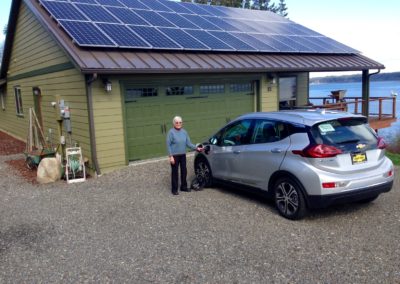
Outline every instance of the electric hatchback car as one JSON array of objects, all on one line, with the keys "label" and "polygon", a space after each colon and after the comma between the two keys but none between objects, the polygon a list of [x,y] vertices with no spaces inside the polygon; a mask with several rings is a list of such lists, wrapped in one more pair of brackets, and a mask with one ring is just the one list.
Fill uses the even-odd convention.
[{"label": "electric hatchback car", "polygon": [[335,203],[354,202],[370,202],[376,199],[380,194],[391,190],[394,178],[393,162],[385,156],[385,142],[368,126],[366,117],[344,112],[317,110],[292,110],[276,112],[252,113],[241,116],[230,122],[204,143],[205,151],[196,154],[194,164],[196,175],[204,180],[205,186],[210,186],[216,181],[220,181],[238,184],[266,191],[274,200],[278,213],[289,219],[301,219],[309,209],[326,207]]}]

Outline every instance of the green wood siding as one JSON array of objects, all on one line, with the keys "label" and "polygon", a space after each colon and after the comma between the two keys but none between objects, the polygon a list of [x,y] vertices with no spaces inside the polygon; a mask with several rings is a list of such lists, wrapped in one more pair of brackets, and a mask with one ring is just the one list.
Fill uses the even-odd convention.
[{"label": "green wood siding", "polygon": [[262,76],[262,77],[260,85],[260,111],[266,112],[271,111],[276,111],[279,109],[278,104],[278,88],[277,84],[272,84],[272,80],[268,79],[266,74]]},{"label": "green wood siding", "polygon": [[[56,146],[59,141],[59,124],[57,120],[57,110],[50,104],[62,98],[71,110],[72,132],[72,142],[78,142],[83,149],[84,156],[91,158],[85,84],[85,78],[78,70],[73,67],[68,57],[36,19],[24,3],[22,3],[17,23],[15,38],[11,52],[11,58],[8,73],[6,94],[4,98],[5,104],[5,110],[0,110],[0,128],[25,142],[27,136],[29,108],[34,106],[33,87],[41,88],[42,100],[41,105],[45,136],[51,137]],[[14,93],[14,86],[19,86],[21,90],[24,115],[16,116]],[[54,130],[50,136],[49,129]],[[70,140],[67,134],[67,142]]]},{"label": "green wood siding", "polygon": [[125,150],[124,126],[123,117],[121,94],[118,77],[114,78],[108,77],[112,84],[112,90],[109,94],[104,90],[104,86],[102,82],[102,78],[98,78],[92,85],[93,112],[95,124],[97,154],[98,160],[102,173],[108,172],[125,166],[127,164]]},{"label": "green wood siding", "polygon": [[307,72],[303,72],[305,73],[301,73],[297,74],[297,98],[296,105],[300,106],[305,105],[307,105],[308,101],[309,91],[309,73]]}]

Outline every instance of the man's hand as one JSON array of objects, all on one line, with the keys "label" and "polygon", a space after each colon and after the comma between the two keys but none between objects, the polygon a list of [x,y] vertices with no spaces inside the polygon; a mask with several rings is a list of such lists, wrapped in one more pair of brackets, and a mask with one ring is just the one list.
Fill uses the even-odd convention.
[{"label": "man's hand", "polygon": [[173,156],[170,156],[169,159],[171,165],[174,165],[175,164],[175,160]]}]

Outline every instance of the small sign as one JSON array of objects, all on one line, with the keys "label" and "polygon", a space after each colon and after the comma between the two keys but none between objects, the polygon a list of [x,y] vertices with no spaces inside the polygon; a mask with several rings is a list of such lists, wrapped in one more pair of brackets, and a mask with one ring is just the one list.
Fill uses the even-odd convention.
[{"label": "small sign", "polygon": [[324,133],[329,132],[333,132],[335,131],[334,127],[330,124],[320,124],[318,127],[321,132]]}]

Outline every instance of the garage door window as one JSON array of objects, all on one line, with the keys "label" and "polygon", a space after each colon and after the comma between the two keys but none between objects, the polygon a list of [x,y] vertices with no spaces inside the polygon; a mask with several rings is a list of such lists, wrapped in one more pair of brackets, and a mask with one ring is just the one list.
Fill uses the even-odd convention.
[{"label": "garage door window", "polygon": [[208,85],[200,85],[200,93],[203,94],[212,94],[221,93],[225,93],[225,85],[223,84],[210,84]]},{"label": "garage door window", "polygon": [[127,89],[126,90],[126,101],[130,101],[134,100],[138,98],[147,97],[153,97],[158,96],[158,92],[157,88],[129,88]]},{"label": "garage door window", "polygon": [[169,96],[186,95],[192,95],[193,93],[193,86],[173,86],[171,87],[167,87],[166,90],[166,95]]},{"label": "garage door window", "polygon": [[252,92],[252,84],[250,83],[243,83],[239,84],[230,84],[230,91],[231,93],[240,92]]}]

